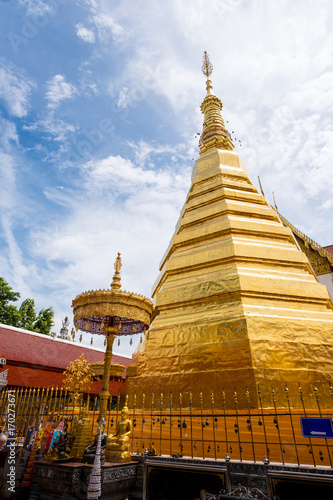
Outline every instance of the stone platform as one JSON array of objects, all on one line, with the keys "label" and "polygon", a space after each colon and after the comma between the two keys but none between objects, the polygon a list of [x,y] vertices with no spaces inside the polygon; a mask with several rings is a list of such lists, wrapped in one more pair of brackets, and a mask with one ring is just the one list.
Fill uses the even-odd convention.
[{"label": "stone platform", "polygon": [[[194,500],[200,497],[200,490],[204,490],[218,498],[241,498],[235,493],[247,491],[247,498],[294,500],[298,498],[305,500],[313,500],[313,498],[333,498],[333,468],[325,466],[298,466],[290,464],[251,462],[233,460],[227,463],[223,460],[194,459],[187,457],[176,458],[164,456],[160,457],[138,456],[133,455],[131,462],[123,464],[107,463],[102,467],[102,500]],[[35,463],[32,491],[26,498],[37,500],[69,500],[86,499],[89,476],[92,466],[87,464],[71,463],[56,464],[42,460]],[[222,496],[218,496],[222,490],[226,491]]]},{"label": "stone platform", "polygon": [[[93,465],[77,463],[57,463],[41,460],[36,462],[34,469],[32,493],[33,498],[41,500],[69,500],[86,499],[89,477]],[[140,462],[134,461],[124,464],[106,462],[101,468],[102,480],[102,493],[101,500],[123,500],[127,498],[135,500],[142,499],[143,483],[143,467]]]}]

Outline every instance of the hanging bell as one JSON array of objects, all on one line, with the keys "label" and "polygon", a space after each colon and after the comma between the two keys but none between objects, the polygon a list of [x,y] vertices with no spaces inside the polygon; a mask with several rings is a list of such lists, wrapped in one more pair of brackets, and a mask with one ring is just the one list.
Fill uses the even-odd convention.
[{"label": "hanging bell", "polygon": [[104,341],[104,345],[105,347],[107,343],[107,339],[105,337]]},{"label": "hanging bell", "polygon": [[118,346],[120,346],[120,338],[118,338]]},{"label": "hanging bell", "polygon": [[80,334],[79,340],[81,343],[82,339],[82,334]]},{"label": "hanging bell", "polygon": [[89,321],[88,319],[86,326],[86,330],[89,330],[89,325],[90,327]]},{"label": "hanging bell", "polygon": [[133,341],[131,337],[129,344],[132,345],[133,343]]},{"label": "hanging bell", "polygon": [[92,346],[93,343],[93,337],[91,337],[91,341],[90,342]]},{"label": "hanging bell", "polygon": [[140,343],[142,343],[142,336],[140,336]]}]

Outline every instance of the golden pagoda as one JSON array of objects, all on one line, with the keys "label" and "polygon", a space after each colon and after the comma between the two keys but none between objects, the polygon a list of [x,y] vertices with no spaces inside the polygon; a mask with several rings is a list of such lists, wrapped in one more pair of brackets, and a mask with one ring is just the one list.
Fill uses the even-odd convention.
[{"label": "golden pagoda", "polygon": [[[232,142],[221,115],[222,103],[213,93],[210,77],[212,67],[205,52],[203,70],[207,78],[207,94],[200,108],[205,116],[200,143],[200,156],[193,170],[192,183],[172,239],[161,262],[160,273],[152,292],[155,303],[155,317],[143,349],[138,352],[127,372],[131,376],[128,380],[129,394],[172,392],[200,391],[220,393],[224,387],[236,388],[239,395],[247,389],[254,395],[259,383],[265,406],[271,405],[269,394],[273,384],[275,391],[283,391],[287,382],[289,387],[297,387],[299,381],[311,391],[314,382],[326,385],[333,376],[333,306],[325,286],[319,283],[305,254],[299,249],[290,229],[282,224],[276,212],[250,181],[245,165],[233,148]],[[332,401],[322,399],[322,406],[332,407]],[[297,406],[298,396],[292,402]]]}]

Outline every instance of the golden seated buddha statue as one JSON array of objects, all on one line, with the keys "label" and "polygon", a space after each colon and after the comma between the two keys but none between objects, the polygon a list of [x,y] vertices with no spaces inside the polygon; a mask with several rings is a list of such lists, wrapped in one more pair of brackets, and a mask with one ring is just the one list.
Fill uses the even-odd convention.
[{"label": "golden seated buddha statue", "polygon": [[121,419],[118,423],[114,434],[108,436],[108,443],[107,447],[105,451],[105,460],[111,462],[126,462],[131,461],[130,448],[129,437],[131,433],[132,429],[131,421],[129,418],[129,411],[126,403],[122,410],[121,415]]}]

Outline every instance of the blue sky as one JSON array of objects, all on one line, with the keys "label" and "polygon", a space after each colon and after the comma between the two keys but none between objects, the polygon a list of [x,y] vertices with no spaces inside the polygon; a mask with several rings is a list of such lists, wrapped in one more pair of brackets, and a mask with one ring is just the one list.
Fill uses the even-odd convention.
[{"label": "blue sky", "polygon": [[[212,78],[214,91],[223,103],[223,116],[231,132],[243,142],[236,149],[248,167],[250,179],[257,185],[259,176],[269,203],[274,192],[280,212],[298,228],[323,246],[333,243],[333,122],[332,118],[333,100],[333,6],[331,0],[199,0],[137,1],[67,0],[0,0],[0,275],[5,277],[22,298],[33,297],[38,308],[54,306],[57,332],[65,315],[72,318],[71,300],[84,290],[107,287],[111,281],[116,254],[120,250],[123,259],[122,278],[123,288],[150,296],[151,287],[157,276],[159,263],[171,237],[190,184],[190,175],[199,151],[196,135],[202,128],[200,105],[205,95],[205,79],[201,72],[203,50],[207,50],[214,67]],[[128,343],[115,347],[118,353],[130,354]]]}]

